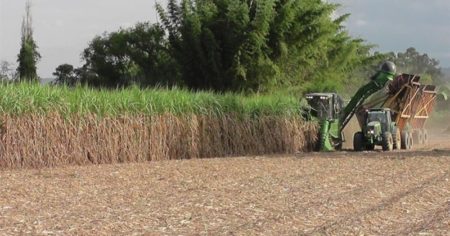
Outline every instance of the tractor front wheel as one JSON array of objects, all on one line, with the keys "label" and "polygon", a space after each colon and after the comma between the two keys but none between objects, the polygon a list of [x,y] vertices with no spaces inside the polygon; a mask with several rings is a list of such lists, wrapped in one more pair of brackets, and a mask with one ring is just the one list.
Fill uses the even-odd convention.
[{"label": "tractor front wheel", "polygon": [[403,132],[401,132],[401,149],[407,150],[410,149],[410,140],[412,140],[412,137],[410,137],[410,133],[405,131]]},{"label": "tractor front wheel", "polygon": [[383,151],[392,151],[393,149],[393,143],[394,143],[392,135],[390,132],[385,132],[383,135],[382,145]]},{"label": "tractor front wheel", "polygon": [[423,144],[426,145],[427,145],[429,140],[428,139],[428,131],[425,129],[423,129],[422,132]]},{"label": "tractor front wheel", "polygon": [[358,132],[354,134],[353,145],[355,151],[363,151],[365,147],[364,142],[364,134],[362,132]]},{"label": "tractor front wheel", "polygon": [[415,142],[414,141],[413,136],[410,132],[409,135],[409,147],[406,149],[411,150],[413,147]]},{"label": "tractor front wheel", "polygon": [[400,150],[401,148],[401,135],[400,131],[396,131],[398,132],[395,132],[394,139],[393,148],[396,150]]}]

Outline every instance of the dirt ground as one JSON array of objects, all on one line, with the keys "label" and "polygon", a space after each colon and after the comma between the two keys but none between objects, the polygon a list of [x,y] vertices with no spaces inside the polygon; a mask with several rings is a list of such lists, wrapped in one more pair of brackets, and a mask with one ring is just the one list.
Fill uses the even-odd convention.
[{"label": "dirt ground", "polygon": [[317,153],[288,156],[256,157],[179,161],[154,162],[145,164],[131,164],[60,168],[56,169],[0,171],[0,235],[21,234],[64,235],[108,235],[113,234],[184,235],[300,235],[336,235],[349,234],[404,235],[450,235],[450,136],[441,135],[438,139],[414,152],[376,152],[364,153],[344,152],[328,154]]}]

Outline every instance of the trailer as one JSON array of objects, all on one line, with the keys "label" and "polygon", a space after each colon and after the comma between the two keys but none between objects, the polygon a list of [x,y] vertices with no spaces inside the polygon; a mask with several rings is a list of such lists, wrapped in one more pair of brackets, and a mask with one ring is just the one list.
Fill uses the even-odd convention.
[{"label": "trailer", "polygon": [[403,74],[396,77],[388,86],[389,95],[382,107],[391,109],[393,112],[393,121],[395,121],[400,131],[402,147],[402,149],[411,149],[416,144],[426,144],[428,141],[428,132],[425,127],[427,121],[433,111],[436,101],[437,95],[436,86],[432,85],[423,85],[419,83],[420,79],[420,76],[407,74]]},{"label": "trailer", "polygon": [[401,143],[401,149],[411,149],[416,144],[426,144],[428,141],[428,132],[425,127],[427,121],[433,111],[437,98],[436,86],[432,85],[423,85],[419,82],[421,77],[417,75],[403,74],[396,77],[383,88],[375,93],[364,102],[361,106],[357,108],[356,115],[361,128],[365,127],[367,112],[372,109],[390,109],[392,116],[392,122],[395,122],[397,129],[401,132],[396,132],[393,137],[395,143]]}]

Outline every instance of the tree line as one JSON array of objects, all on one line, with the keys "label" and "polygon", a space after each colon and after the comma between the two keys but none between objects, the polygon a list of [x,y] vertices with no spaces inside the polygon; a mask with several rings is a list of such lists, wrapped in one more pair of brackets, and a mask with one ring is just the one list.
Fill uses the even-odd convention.
[{"label": "tree line", "polygon": [[[73,86],[80,84],[97,88],[120,88],[134,85],[142,87],[170,87],[174,86],[197,90],[256,92],[284,91],[294,93],[313,91],[337,91],[350,93],[355,89],[365,83],[383,60],[393,60],[402,72],[422,74],[427,82],[444,83],[443,76],[438,61],[412,48],[407,49],[405,53],[372,53],[374,46],[361,39],[351,37],[344,26],[349,14],[333,18],[333,14],[339,6],[320,0],[255,0],[251,1],[237,0],[169,0],[166,6],[156,5],[160,23],[139,23],[132,27],[100,35],[94,38],[82,53],[83,66],[76,68],[66,63],[58,66],[53,74],[56,78],[55,84],[62,84]],[[22,28],[22,46],[18,57],[17,80],[37,81],[36,64],[40,58],[33,35],[30,6],[28,1]],[[12,77],[8,65],[3,64],[0,73],[0,77]]]},{"label": "tree line", "polygon": [[153,86],[180,86],[195,90],[263,92],[287,88],[295,90],[306,89],[334,89],[345,82],[354,70],[373,61],[375,57],[370,53],[371,45],[366,44],[363,40],[352,38],[345,29],[343,24],[349,15],[333,18],[332,14],[339,6],[318,0],[257,0],[253,1],[233,0],[186,0],[180,1],[170,0],[165,8],[160,5],[156,6],[160,21],[158,24],[140,23],[133,27],[102,35],[93,39],[82,54],[84,65],[79,68],[73,68],[69,65],[60,65],[54,73],[59,82],[68,84],[81,83],[96,87],[122,87],[135,84],[142,87]]}]

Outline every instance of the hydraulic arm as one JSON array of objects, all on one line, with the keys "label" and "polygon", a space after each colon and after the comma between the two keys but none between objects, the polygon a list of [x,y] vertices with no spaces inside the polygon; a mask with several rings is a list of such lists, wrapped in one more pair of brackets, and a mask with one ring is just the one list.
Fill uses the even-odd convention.
[{"label": "hydraulic arm", "polygon": [[366,99],[376,92],[384,88],[387,82],[393,80],[395,75],[391,73],[383,72],[385,71],[380,71],[373,77],[372,81],[359,89],[345,108],[342,114],[341,120],[340,133],[344,129],[353,116],[356,112],[359,107],[363,104]]},{"label": "hydraulic arm", "polygon": [[376,74],[372,77],[372,81],[360,88],[357,92],[352,98],[348,105],[344,109],[338,119],[329,119],[321,121],[320,136],[320,147],[321,151],[332,151],[336,148],[340,148],[343,142],[342,133],[343,130],[361,105],[363,104],[366,99],[376,92],[384,88],[387,82],[392,81],[395,75],[396,74],[381,70]]}]

